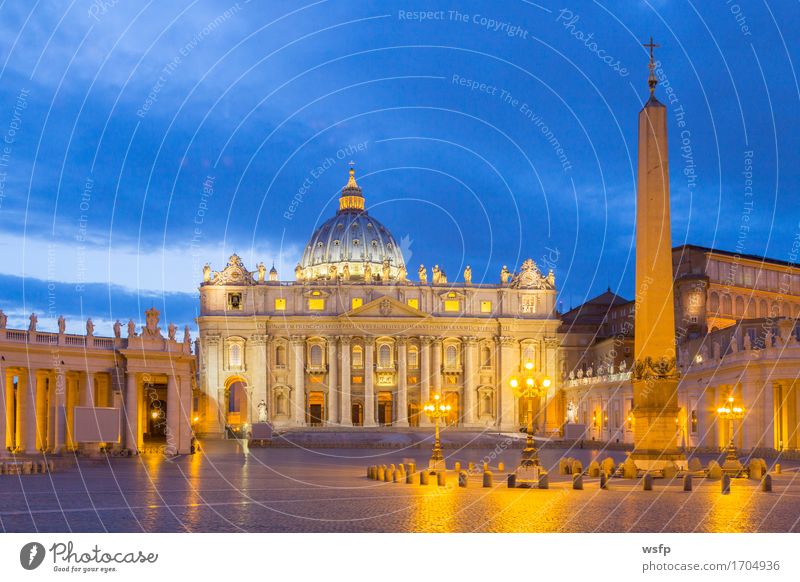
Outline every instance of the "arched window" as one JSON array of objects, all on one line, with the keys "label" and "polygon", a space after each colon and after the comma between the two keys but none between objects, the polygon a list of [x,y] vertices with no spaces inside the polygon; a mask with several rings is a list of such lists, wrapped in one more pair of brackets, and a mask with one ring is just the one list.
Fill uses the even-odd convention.
[{"label": "arched window", "polygon": [[276,366],[282,367],[286,367],[286,348],[282,345],[278,345],[276,349]]},{"label": "arched window", "polygon": [[730,295],[725,295],[723,298],[723,307],[722,312],[727,315],[733,315],[732,305],[732,301]]},{"label": "arched window", "polygon": [[489,394],[485,394],[482,398],[481,403],[482,403],[481,408],[481,415],[491,415],[492,413],[491,398]]},{"label": "arched window", "polygon": [[759,317],[767,317],[769,316],[767,303],[765,300],[761,300],[759,306]]},{"label": "arched window", "polygon": [[286,415],[286,398],[283,393],[279,393],[276,397],[275,407],[277,415]]},{"label": "arched window", "polygon": [[311,346],[310,353],[310,362],[311,366],[316,367],[322,366],[322,348],[319,344],[315,344]]},{"label": "arched window", "polygon": [[408,351],[408,366],[413,369],[417,368],[419,364],[418,361],[418,357],[419,353],[416,347],[411,347]]},{"label": "arched window", "polygon": [[457,365],[457,351],[456,346],[452,345],[448,345],[445,350],[445,363],[446,367],[452,368]]},{"label": "arched window", "polygon": [[529,344],[525,346],[523,352],[522,365],[526,364],[527,362],[531,362],[535,364],[535,355],[534,346]]},{"label": "arched window", "polygon": [[491,349],[487,346],[483,346],[481,350],[481,366],[486,367],[490,367],[492,362]]},{"label": "arched window", "polygon": [[242,367],[242,350],[241,345],[237,344],[231,344],[229,348],[229,363],[230,367]]},{"label": "arched window", "polygon": [[710,298],[710,311],[713,313],[718,313],[720,304],[719,297],[717,293],[711,293]]},{"label": "arched window", "polygon": [[363,350],[361,346],[352,346],[352,366],[355,368],[363,368]]},{"label": "arched window", "polygon": [[379,367],[387,367],[391,366],[391,348],[388,344],[384,344],[379,346],[378,353],[378,363]]},{"label": "arched window", "polygon": [[737,297],[735,303],[736,307],[735,314],[738,318],[744,316],[744,303],[742,297]]}]

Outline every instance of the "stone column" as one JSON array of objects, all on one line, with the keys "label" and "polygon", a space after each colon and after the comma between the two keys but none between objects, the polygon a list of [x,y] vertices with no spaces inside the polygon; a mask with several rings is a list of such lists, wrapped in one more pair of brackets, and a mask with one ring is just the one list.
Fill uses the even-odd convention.
[{"label": "stone column", "polygon": [[47,449],[48,419],[47,401],[49,384],[49,379],[43,374],[37,380],[37,388],[35,394],[35,399],[36,437],[36,447],[37,451],[43,451]]},{"label": "stone column", "polygon": [[376,427],[375,414],[374,369],[374,354],[375,340],[371,337],[364,337],[364,344],[364,427]]},{"label": "stone column", "polygon": [[205,367],[205,372],[201,379],[201,387],[206,397],[207,401],[204,424],[202,431],[207,434],[224,435],[226,421],[225,398],[224,386],[220,382],[219,374],[221,358],[220,351],[222,346],[219,335],[207,335],[201,338],[202,351],[200,356],[204,359]]},{"label": "stone column", "polygon": [[408,338],[404,337],[397,337],[397,355],[398,359],[397,374],[397,392],[396,415],[396,426],[406,427],[409,425],[407,415],[408,408],[407,399],[407,348]]},{"label": "stone column", "polygon": [[66,440],[66,406],[67,386],[65,373],[61,370],[57,370],[55,376],[55,389],[51,390],[50,397],[51,413],[50,411],[51,427],[49,448],[52,454],[60,454],[65,446]]},{"label": "stone column", "polygon": [[341,422],[342,426],[352,426],[351,380],[350,351],[351,338],[348,336],[339,336],[338,338],[341,357]]},{"label": "stone column", "polygon": [[192,391],[191,378],[188,374],[184,374],[179,377],[178,384],[180,399],[179,430],[179,443],[178,454],[191,454],[192,425]]},{"label": "stone column", "polygon": [[464,364],[463,401],[464,405],[463,422],[465,426],[472,426],[475,422],[476,382],[478,373],[476,368],[477,356],[477,341],[475,337],[468,336],[463,338],[464,346]]},{"label": "stone column", "polygon": [[338,386],[338,368],[337,347],[335,338],[331,337],[325,339],[327,343],[328,377],[328,391],[327,414],[327,422],[330,426],[339,424],[339,409]]},{"label": "stone column", "polygon": [[16,418],[16,402],[13,381],[13,374],[7,369],[3,368],[3,375],[5,390],[4,396],[6,425],[5,426],[5,445],[11,451],[16,450],[17,445],[16,434],[17,433],[15,420]]},{"label": "stone column", "polygon": [[0,458],[5,458],[9,456],[8,448],[11,448],[12,441],[9,437],[9,429],[12,424],[9,419],[9,411],[7,392],[9,388],[6,368],[0,363]]},{"label": "stone column", "polygon": [[762,395],[763,419],[764,424],[763,427],[762,446],[769,448],[776,448],[775,428],[774,389],[771,381],[767,381],[761,383]]},{"label": "stone column", "polygon": [[498,338],[500,345],[500,381],[498,413],[498,424],[502,430],[513,430],[517,423],[517,419],[515,413],[516,408],[515,403],[515,397],[509,381],[514,373],[517,363],[518,341],[512,337],[502,336]]},{"label": "stone column", "polygon": [[143,421],[139,416],[139,402],[140,396],[138,375],[133,372],[128,372],[127,376],[125,396],[125,424],[126,428],[125,439],[125,447],[132,454],[138,454],[141,444],[139,440],[139,423]]},{"label": "stone column", "polygon": [[294,384],[292,392],[291,405],[291,421],[297,425],[305,425],[306,410],[305,379],[305,359],[304,354],[305,342],[305,338],[301,336],[291,336],[294,356]]},{"label": "stone column", "polygon": [[442,394],[442,337],[435,337],[432,342],[431,349],[431,366],[432,370],[431,387],[434,393]]},{"label": "stone column", "polygon": [[168,455],[174,455],[178,453],[180,434],[180,429],[179,424],[181,403],[178,382],[174,374],[169,374],[167,386],[167,413],[166,448],[165,453]]},{"label": "stone column", "polygon": [[37,435],[36,401],[37,387],[37,370],[28,368],[24,386],[18,387],[18,397],[19,415],[18,420],[19,448],[20,452],[27,454],[37,454],[38,452],[36,445]]},{"label": "stone column", "polygon": [[266,377],[267,373],[266,362],[266,356],[267,336],[262,334],[255,334],[250,336],[247,342],[247,358],[245,364],[248,375],[252,382],[252,392],[249,399],[249,417],[248,422],[252,424],[258,422],[258,405],[261,400],[267,401]]},{"label": "stone column", "polygon": [[66,448],[71,451],[76,448],[74,436],[74,408],[77,404],[78,396],[78,390],[77,379],[74,373],[66,374],[66,382],[65,439]]},{"label": "stone column", "polygon": [[421,370],[420,385],[419,422],[420,426],[430,426],[432,423],[422,409],[426,403],[430,400],[430,388],[431,376],[430,355],[431,338],[423,335],[420,339],[420,348]]}]

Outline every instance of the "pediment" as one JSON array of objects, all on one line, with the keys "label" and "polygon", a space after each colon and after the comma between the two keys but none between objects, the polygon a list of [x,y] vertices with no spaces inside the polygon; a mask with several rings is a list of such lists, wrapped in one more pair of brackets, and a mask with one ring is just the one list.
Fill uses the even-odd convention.
[{"label": "pediment", "polygon": [[427,317],[427,314],[393,298],[388,296],[381,296],[367,303],[340,316],[341,317],[411,317],[422,318]]}]

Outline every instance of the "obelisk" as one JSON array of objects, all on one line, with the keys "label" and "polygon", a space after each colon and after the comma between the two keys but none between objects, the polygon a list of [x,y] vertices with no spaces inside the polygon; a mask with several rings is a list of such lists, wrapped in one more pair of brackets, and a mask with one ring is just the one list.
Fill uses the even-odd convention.
[{"label": "obelisk", "polygon": [[632,371],[634,432],[634,450],[631,456],[640,470],[658,470],[686,459],[678,448],[676,420],[678,416],[677,388],[679,379],[676,363],[670,213],[670,199],[667,140],[666,107],[654,97],[657,84],[653,51],[656,47],[651,40],[645,46],[650,48],[649,99],[639,114],[636,237],[636,281],[634,363]]}]

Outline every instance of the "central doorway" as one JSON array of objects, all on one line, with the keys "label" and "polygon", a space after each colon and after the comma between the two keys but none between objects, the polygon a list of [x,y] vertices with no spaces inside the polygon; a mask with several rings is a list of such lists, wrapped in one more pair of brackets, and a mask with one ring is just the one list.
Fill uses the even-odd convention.
[{"label": "central doorway", "polygon": [[393,409],[393,396],[391,392],[378,392],[378,423],[382,426],[390,426],[393,421],[392,411]]},{"label": "central doorway", "polygon": [[323,392],[310,392],[308,396],[308,400],[307,423],[311,426],[322,426],[324,417],[324,404],[325,398]]}]

